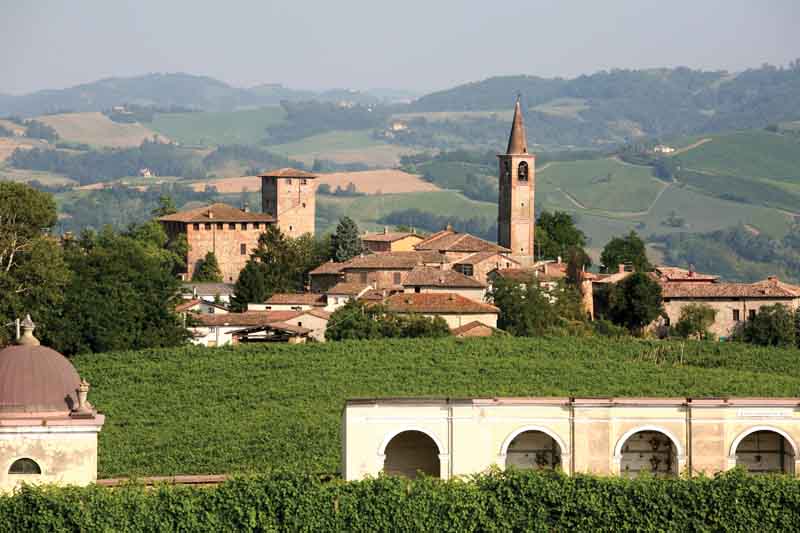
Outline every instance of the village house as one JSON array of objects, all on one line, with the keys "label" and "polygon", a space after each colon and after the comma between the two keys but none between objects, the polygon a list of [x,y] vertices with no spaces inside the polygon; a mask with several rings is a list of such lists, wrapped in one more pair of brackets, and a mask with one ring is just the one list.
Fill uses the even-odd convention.
[{"label": "village house", "polygon": [[441,317],[451,330],[464,326],[472,322],[476,321],[496,329],[499,311],[497,307],[489,304],[475,301],[455,293],[439,292],[429,292],[427,293],[397,293],[388,297],[384,302],[387,311],[402,314],[413,314],[425,316],[430,318]]},{"label": "village house", "polygon": [[453,399],[417,398],[350,399],[345,403],[342,420],[343,476],[348,481],[385,474],[416,477],[419,472],[444,479],[476,474],[492,468],[557,469],[569,475],[581,473],[635,477],[643,472],[662,477],[676,477],[685,472],[710,475],[741,465],[751,473],[781,473],[797,475],[800,437],[800,398],[727,398],[564,398],[560,397],[502,398]]},{"label": "village house", "polygon": [[215,314],[193,313],[188,315],[189,322],[187,328],[192,335],[191,343],[208,347],[215,347],[248,342],[278,341],[283,342],[305,342],[306,337],[319,341],[324,341],[324,334],[330,314],[321,309],[306,310],[258,311],[246,311],[241,313]]},{"label": "village house", "polygon": [[97,437],[103,426],[105,419],[88,400],[90,385],[82,379],[67,358],[52,349],[42,346],[33,334],[35,325],[28,316],[22,323],[22,335],[16,344],[0,350],[0,493],[14,490],[25,484],[88,485],[97,480]]},{"label": "village house", "polygon": [[417,266],[408,274],[403,282],[403,293],[454,293],[475,301],[484,302],[486,293],[486,285],[474,279],[454,270],[446,270],[424,266]]},{"label": "village house", "polygon": [[325,295],[314,293],[277,293],[269,297],[265,303],[248,303],[248,311],[284,311],[288,310],[293,311],[310,310],[316,308],[323,309],[326,305],[326,299]]},{"label": "village house", "polygon": [[510,249],[466,233],[454,231],[449,224],[444,230],[434,233],[415,245],[414,249],[421,252],[437,252],[442,255],[447,263],[454,263],[476,253],[491,252],[500,255],[510,255]]},{"label": "village house", "polygon": [[234,285],[229,283],[197,282],[183,282],[181,286],[181,294],[184,299],[201,299],[208,302],[218,302],[226,305],[229,304],[234,293]]},{"label": "village house", "polygon": [[350,301],[359,299],[374,289],[373,285],[356,282],[341,281],[326,291],[326,303],[325,310],[332,312],[348,303]]},{"label": "village house", "polygon": [[371,252],[390,252],[413,251],[418,243],[424,240],[423,237],[412,232],[390,232],[388,228],[384,228],[383,232],[375,233],[366,233],[361,236],[362,245],[365,250]]}]

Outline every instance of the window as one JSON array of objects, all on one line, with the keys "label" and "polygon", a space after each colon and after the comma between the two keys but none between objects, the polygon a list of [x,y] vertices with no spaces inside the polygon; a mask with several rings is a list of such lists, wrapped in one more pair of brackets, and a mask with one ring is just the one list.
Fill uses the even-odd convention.
[{"label": "window", "polygon": [[292,179],[290,178],[288,179],[287,179],[286,183],[289,185],[293,184],[292,183]]},{"label": "window", "polygon": [[753,320],[756,316],[756,310],[751,309],[751,310],[748,311],[748,318],[749,320]]},{"label": "window", "polygon": [[212,229],[212,225],[210,223],[206,223],[204,226],[205,230],[210,230]]},{"label": "window", "polygon": [[217,223],[217,229],[219,230],[223,230],[224,228],[224,224],[222,223]]},{"label": "window", "polygon": [[246,255],[247,253],[247,248],[246,244],[242,243],[241,245],[240,243],[240,255]]},{"label": "window", "polygon": [[300,321],[299,320],[297,324],[298,326],[299,327],[303,327],[303,323]]},{"label": "window", "polygon": [[200,225],[198,223],[194,223],[196,224],[193,224],[193,228],[195,231],[199,231],[200,229]]},{"label": "window", "polygon": [[236,228],[236,224],[234,223],[229,223],[229,230],[235,230]]},{"label": "window", "polygon": [[367,272],[362,272],[360,273],[359,274],[360,278],[360,282],[366,284],[367,282]]},{"label": "window", "polygon": [[421,293],[421,287],[418,286],[414,288],[414,292],[417,293]]},{"label": "window", "polygon": [[247,224],[246,222],[241,224],[242,228],[240,229],[244,230],[247,230]]},{"label": "window", "polygon": [[306,203],[304,202],[301,204],[302,208],[306,208]]},{"label": "window", "polygon": [[474,275],[474,270],[473,265],[461,265],[460,269],[462,274],[466,276],[470,276],[470,277]]},{"label": "window", "polygon": [[260,223],[256,222],[254,223],[253,224],[253,228],[257,230],[260,229]]},{"label": "window", "polygon": [[33,460],[29,458],[22,458],[15,461],[9,468],[9,474],[34,475],[41,474],[41,470],[38,464]]},{"label": "window", "polygon": [[301,184],[303,185],[307,185],[307,179],[302,179]]},{"label": "window", "polygon": [[518,181],[528,181],[528,166],[527,162],[523,161],[518,164]]},{"label": "window", "polygon": [[293,231],[293,227],[291,224],[289,227],[289,232],[292,232]]},{"label": "window", "polygon": [[736,309],[732,310],[732,317],[734,321],[739,322],[740,320],[740,310]]},{"label": "window", "polygon": [[401,273],[397,272],[396,271],[393,275],[393,282],[396,286],[397,285],[401,284]]}]

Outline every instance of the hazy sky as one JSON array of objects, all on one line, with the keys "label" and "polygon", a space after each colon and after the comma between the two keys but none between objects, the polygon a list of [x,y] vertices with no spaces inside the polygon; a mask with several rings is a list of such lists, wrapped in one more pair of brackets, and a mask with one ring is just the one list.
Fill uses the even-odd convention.
[{"label": "hazy sky", "polygon": [[800,56],[800,0],[549,0],[392,0],[296,0],[292,1],[180,0],[0,0],[0,92],[20,93],[45,88],[59,88],[111,76],[127,76],[153,72],[184,72],[208,75],[241,87],[274,81],[298,88],[360,88],[389,87],[431,90],[502,74],[531,74],[545,76],[571,76],[611,68],[633,68],[682,65],[698,68],[739,70],[764,63],[783,64]]}]

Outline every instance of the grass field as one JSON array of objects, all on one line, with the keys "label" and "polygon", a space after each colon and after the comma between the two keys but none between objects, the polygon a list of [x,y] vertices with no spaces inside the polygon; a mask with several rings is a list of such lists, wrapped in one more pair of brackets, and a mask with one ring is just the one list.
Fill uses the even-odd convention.
[{"label": "grass field", "polygon": [[661,182],[653,178],[650,167],[637,166],[626,164],[614,159],[600,159],[596,160],[552,163],[537,174],[538,183],[546,182],[551,188],[560,189],[576,207],[594,210],[630,212],[632,213],[646,211],[664,186]]},{"label": "grass field", "polygon": [[392,118],[398,120],[409,120],[417,118],[423,118],[428,121],[432,122],[451,121],[480,118],[490,118],[502,121],[511,122],[513,115],[513,110],[502,110],[498,111],[452,111],[400,113],[392,115]]},{"label": "grass field", "polygon": [[85,113],[70,113],[42,116],[36,119],[53,127],[62,139],[73,142],[82,143],[98,147],[125,147],[138,146],[146,139],[152,139],[156,132],[138,123],[128,124],[114,122],[100,112],[87,112]]},{"label": "grass field", "polygon": [[380,341],[295,345],[276,344],[217,349],[185,348],[79,356],[74,361],[81,375],[92,384],[90,399],[107,417],[99,443],[99,477],[285,470],[335,473],[340,469],[340,420],[344,399],[358,397],[415,396],[467,397],[486,396],[687,396],[691,397],[760,396],[796,396],[800,388],[800,368],[796,367],[797,350],[762,349],[730,343],[665,343],[594,338],[523,339],[493,338],[460,342],[454,339]]},{"label": "grass field", "polygon": [[45,185],[62,185],[77,184],[77,182],[66,176],[49,172],[17,169],[5,166],[0,163],[0,181],[12,181],[23,182],[38,181]]},{"label": "grass field", "polygon": [[400,156],[418,151],[414,149],[386,143],[373,138],[371,130],[355,130],[351,131],[333,131],[308,137],[298,141],[269,147],[270,151],[310,164],[316,159],[325,159],[343,163],[363,163],[377,167],[390,167],[398,165]]},{"label": "grass field", "polygon": [[28,149],[36,147],[42,147],[46,145],[40,141],[23,137],[0,137],[0,163],[8,159],[17,148]]},{"label": "grass field", "polygon": [[709,173],[759,179],[768,178],[800,183],[800,140],[789,136],[758,130],[745,131],[719,135],[709,135],[711,141],[678,155],[684,167]]},{"label": "grass field", "polygon": [[579,119],[579,113],[590,108],[585,99],[577,98],[558,98],[534,107],[531,109],[550,115],[575,119]]},{"label": "grass field", "polygon": [[230,144],[259,144],[265,137],[266,128],[282,123],[287,115],[282,107],[276,106],[256,109],[227,112],[208,112],[157,114],[151,126],[154,130],[180,143],[198,146],[212,146]]},{"label": "grass field", "polygon": [[482,176],[496,176],[496,169],[476,164],[461,162],[441,161],[433,160],[417,165],[415,169],[417,173],[430,176],[434,178],[436,183],[445,188],[461,190],[464,188],[466,175],[471,174]]}]

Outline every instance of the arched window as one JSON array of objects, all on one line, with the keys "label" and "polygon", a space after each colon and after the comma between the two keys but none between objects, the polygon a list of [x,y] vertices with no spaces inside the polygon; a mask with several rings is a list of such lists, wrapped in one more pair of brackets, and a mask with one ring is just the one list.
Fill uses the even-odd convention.
[{"label": "arched window", "polygon": [[399,475],[414,479],[421,473],[433,477],[440,477],[439,449],[431,437],[420,431],[411,430],[402,432],[392,438],[385,449],[384,473],[391,475]]},{"label": "arched window", "polygon": [[781,473],[794,474],[795,455],[793,447],[782,435],[774,431],[766,430],[759,430],[749,434],[740,441],[735,451],[736,465],[745,467],[750,473],[757,474]]},{"label": "arched window", "polygon": [[528,181],[528,171],[529,171],[527,162],[523,161],[518,164],[518,181]]},{"label": "arched window", "polygon": [[561,450],[559,444],[549,435],[541,431],[532,430],[521,433],[514,438],[509,445],[506,454],[506,468],[512,466],[521,469],[553,469],[561,466]]},{"label": "arched window", "polygon": [[674,443],[667,435],[659,431],[646,430],[635,433],[628,438],[623,445],[621,451],[620,474],[629,477],[635,477],[640,473],[646,471],[658,476],[672,476],[678,474],[678,464],[677,453]]},{"label": "arched window", "polygon": [[15,461],[9,468],[9,474],[33,475],[37,475],[41,474],[41,470],[38,464],[33,460],[29,458],[22,458]]}]

